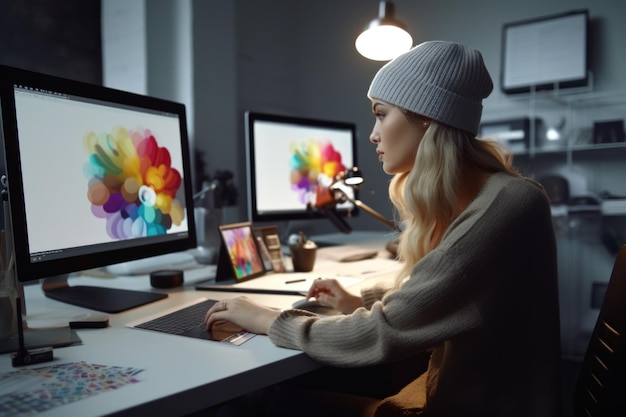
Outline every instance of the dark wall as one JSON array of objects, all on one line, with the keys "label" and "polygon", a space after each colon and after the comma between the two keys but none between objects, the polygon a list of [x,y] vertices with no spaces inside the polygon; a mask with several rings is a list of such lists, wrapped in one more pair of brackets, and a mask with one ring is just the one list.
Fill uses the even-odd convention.
[{"label": "dark wall", "polygon": [[[97,84],[102,84],[102,58],[100,4],[100,0],[66,0],[60,1],[38,0],[0,0],[0,64],[7,65]],[[4,146],[0,146],[0,175],[5,174]],[[4,228],[4,216],[0,214],[0,228]]]},{"label": "dark wall", "polygon": [[60,1],[38,0],[0,0],[0,64],[8,65],[98,84],[102,84],[102,58],[101,37],[100,0],[66,0]]}]

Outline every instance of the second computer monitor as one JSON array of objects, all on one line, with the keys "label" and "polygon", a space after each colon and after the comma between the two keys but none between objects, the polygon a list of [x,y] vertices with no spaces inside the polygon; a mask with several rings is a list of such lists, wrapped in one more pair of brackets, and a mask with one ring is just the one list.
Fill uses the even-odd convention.
[{"label": "second computer monitor", "polygon": [[[315,207],[317,194],[321,188],[329,186],[337,174],[357,166],[356,149],[356,128],[354,123],[313,119],[272,114],[247,112],[245,116],[248,190],[248,207],[250,221],[286,221],[326,217],[327,213]],[[356,208],[349,202],[338,204],[333,213],[343,216],[356,216]],[[346,189],[351,197],[355,198],[356,190]]]}]

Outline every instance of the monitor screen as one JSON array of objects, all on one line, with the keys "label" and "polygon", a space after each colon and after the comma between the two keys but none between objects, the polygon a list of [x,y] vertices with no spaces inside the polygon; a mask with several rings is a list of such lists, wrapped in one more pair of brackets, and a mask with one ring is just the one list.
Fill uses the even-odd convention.
[{"label": "monitor screen", "polygon": [[21,282],[192,248],[196,245],[185,107],[178,103],[8,67],[0,67],[0,86],[3,136],[16,272]]},{"label": "monitor screen", "polygon": [[[246,122],[246,144],[249,217],[251,221],[285,221],[327,217],[328,213],[318,207],[324,203],[320,199],[320,191],[330,186],[336,175],[357,166],[356,153],[356,128],[354,123],[311,119],[251,112],[245,114]],[[357,214],[356,206],[349,202],[339,203],[333,212],[342,216],[353,216]],[[355,189],[348,187],[343,189],[352,199],[357,198]]]},{"label": "monitor screen", "polygon": [[502,37],[502,62],[501,83],[504,93],[518,93],[529,92],[532,88],[539,90],[587,86],[589,81],[588,54],[588,10],[577,10],[570,12],[528,20],[508,23],[503,26]]}]

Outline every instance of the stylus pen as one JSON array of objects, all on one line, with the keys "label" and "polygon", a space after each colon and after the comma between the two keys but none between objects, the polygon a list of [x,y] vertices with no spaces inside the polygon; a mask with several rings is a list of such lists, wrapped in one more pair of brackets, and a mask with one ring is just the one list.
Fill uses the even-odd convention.
[{"label": "stylus pen", "polygon": [[291,280],[285,281],[285,284],[290,284],[295,283],[304,282],[307,280],[305,279],[294,279],[296,280]]}]

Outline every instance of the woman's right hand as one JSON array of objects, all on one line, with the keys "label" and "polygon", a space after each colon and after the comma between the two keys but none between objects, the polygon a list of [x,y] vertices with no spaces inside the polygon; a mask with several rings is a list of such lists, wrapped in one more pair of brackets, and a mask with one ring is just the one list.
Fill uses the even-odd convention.
[{"label": "woman's right hand", "polygon": [[308,291],[307,298],[315,298],[319,303],[330,306],[335,309],[345,314],[350,314],[358,308],[363,306],[362,299],[358,296],[353,295],[343,288],[337,280],[333,279],[320,279],[313,280],[313,283]]}]

